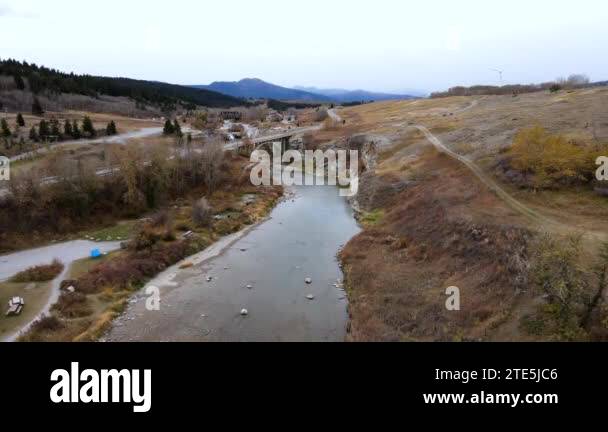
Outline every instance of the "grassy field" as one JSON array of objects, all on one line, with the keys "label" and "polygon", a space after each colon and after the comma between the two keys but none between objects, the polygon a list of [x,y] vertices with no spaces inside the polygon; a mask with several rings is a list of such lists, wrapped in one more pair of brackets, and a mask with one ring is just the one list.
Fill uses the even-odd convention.
[{"label": "grassy field", "polygon": [[133,220],[129,221],[122,221],[112,226],[104,228],[86,231],[80,234],[79,237],[96,241],[123,241],[129,239],[133,234],[138,221]]},{"label": "grassy field", "polygon": [[[22,283],[2,282],[0,285],[0,305],[2,309],[0,309],[0,338],[12,333],[21,328],[35,318],[39,312],[45,305],[50,297],[51,291],[51,282],[35,283]],[[26,304],[21,315],[14,317],[8,317],[4,314],[8,308],[8,302],[13,296],[18,296],[24,299]]]}]

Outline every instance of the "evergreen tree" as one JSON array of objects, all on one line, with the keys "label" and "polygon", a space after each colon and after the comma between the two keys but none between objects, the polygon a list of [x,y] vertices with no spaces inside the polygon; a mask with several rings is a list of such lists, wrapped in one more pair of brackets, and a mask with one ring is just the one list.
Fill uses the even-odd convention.
[{"label": "evergreen tree", "polygon": [[114,121],[110,121],[106,128],[106,133],[108,136],[115,135],[117,134],[117,130],[116,125]]},{"label": "evergreen tree", "polygon": [[167,119],[164,126],[163,133],[166,135],[171,135],[175,132],[174,127],[174,126],[172,123],[169,119]]},{"label": "evergreen tree", "polygon": [[29,133],[29,139],[34,142],[38,142],[39,140],[39,139],[35,126],[32,126]]},{"label": "evergreen tree", "polygon": [[73,132],[72,125],[69,120],[66,119],[64,125],[64,135],[67,137],[71,137],[73,136]]},{"label": "evergreen tree", "polygon": [[83,120],[83,124],[82,128],[84,133],[89,135],[87,136],[91,137],[95,137],[96,136],[96,132],[94,128],[93,124],[91,120],[88,116],[85,116]]},{"label": "evergreen tree", "polygon": [[181,128],[177,119],[175,119],[174,122],[173,126],[174,132],[177,136],[181,137],[182,135],[182,133]]},{"label": "evergreen tree", "polygon": [[37,116],[41,116],[44,115],[44,111],[42,106],[39,100],[35,96],[32,106],[32,114]]},{"label": "evergreen tree", "polygon": [[25,121],[21,113],[18,113],[17,118],[17,125],[21,127],[24,127],[25,125]]},{"label": "evergreen tree", "polygon": [[19,90],[25,90],[25,83],[23,79],[20,74],[15,74],[14,76],[14,80],[16,85]]},{"label": "evergreen tree", "polygon": [[39,124],[39,137],[44,141],[49,136],[50,132],[49,126],[48,124],[45,120],[41,120]]},{"label": "evergreen tree", "polygon": [[7,138],[11,137],[11,132],[9,128],[8,121],[7,123],[6,119],[2,118],[0,121],[0,133],[2,137]]},{"label": "evergreen tree", "polygon": [[61,135],[59,126],[59,122],[55,119],[54,119],[50,121],[51,127],[51,135],[55,137],[59,137]]},{"label": "evergreen tree", "polygon": [[73,121],[72,130],[72,137],[77,140],[81,138],[82,137],[81,133],[77,120],[75,120]]}]

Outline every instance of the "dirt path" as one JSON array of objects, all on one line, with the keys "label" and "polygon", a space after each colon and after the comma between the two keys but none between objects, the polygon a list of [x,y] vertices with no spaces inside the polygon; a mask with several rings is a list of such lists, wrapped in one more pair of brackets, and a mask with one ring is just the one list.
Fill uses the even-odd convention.
[{"label": "dirt path", "polygon": [[[108,253],[120,249],[120,242],[94,242],[82,240],[70,241],[34,249],[26,250],[0,256],[0,280],[6,280],[13,275],[30,267],[47,263],[56,256],[64,265],[64,269],[51,283],[49,298],[35,316],[26,323],[5,336],[0,337],[0,342],[13,342],[22,334],[26,333],[37,320],[50,312],[52,307],[59,300],[61,282],[66,278],[74,262],[87,257],[92,249],[98,249],[103,253]],[[27,301],[27,296],[23,295]]]},{"label": "dirt path", "polygon": [[541,214],[513,197],[486,174],[483,171],[480,167],[470,160],[463,156],[458,154],[447,147],[434,135],[425,126],[419,125],[412,125],[408,128],[413,128],[422,132],[438,151],[447,155],[463,164],[478,177],[481,182],[491,190],[508,205],[513,209],[541,226],[542,228],[561,233],[581,233],[593,239],[604,241],[608,240],[608,236],[603,232],[597,232],[585,230],[579,227],[562,223],[549,218]]},{"label": "dirt path", "polygon": [[461,109],[454,111],[453,114],[459,114],[465,112],[474,108],[478,105],[480,101],[484,99],[483,96],[482,98],[474,100],[467,106]]},{"label": "dirt path", "polygon": [[327,111],[329,116],[337,123],[338,123],[342,122],[342,118],[332,109],[331,109]]}]

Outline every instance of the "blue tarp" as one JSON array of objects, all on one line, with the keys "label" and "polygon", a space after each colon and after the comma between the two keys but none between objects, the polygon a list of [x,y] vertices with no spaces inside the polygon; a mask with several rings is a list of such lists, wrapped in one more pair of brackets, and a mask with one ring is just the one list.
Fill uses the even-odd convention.
[{"label": "blue tarp", "polygon": [[100,258],[102,255],[99,249],[94,249],[92,250],[90,255],[92,259]]}]

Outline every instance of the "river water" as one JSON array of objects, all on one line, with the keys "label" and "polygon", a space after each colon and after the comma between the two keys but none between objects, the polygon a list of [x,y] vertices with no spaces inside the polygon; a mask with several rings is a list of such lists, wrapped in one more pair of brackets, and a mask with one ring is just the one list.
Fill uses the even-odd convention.
[{"label": "river water", "polygon": [[[334,186],[292,187],[293,196],[278,205],[268,220],[243,233],[227,238],[201,254],[188,260],[196,265],[183,271],[176,265],[148,284],[160,288],[160,311],[149,311],[146,306],[145,289],[132,300],[125,314],[117,320],[105,340],[115,341],[343,341],[346,334],[347,318],[347,298],[341,287],[342,275],[336,256],[340,248],[359,232],[352,210]],[[243,308],[249,312],[247,316],[240,315]],[[306,283],[307,278],[313,279],[311,284]]]}]

